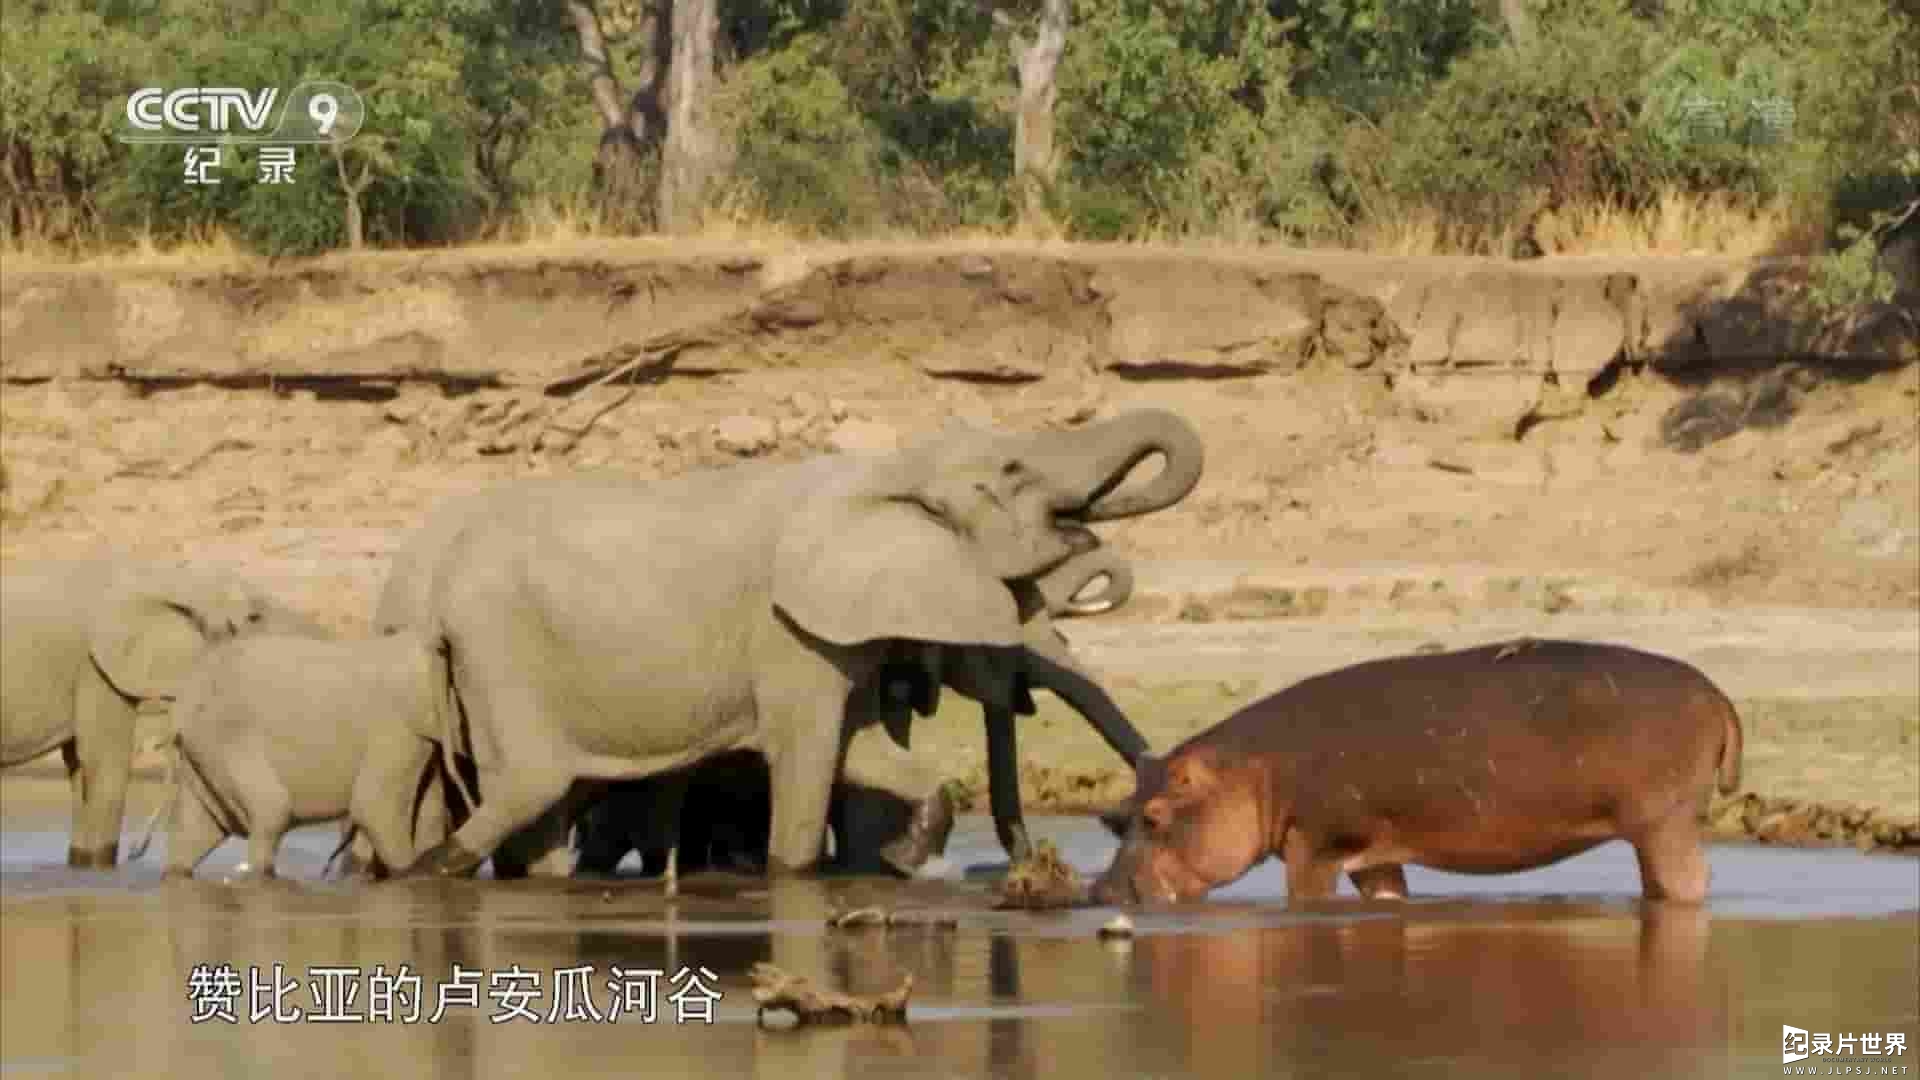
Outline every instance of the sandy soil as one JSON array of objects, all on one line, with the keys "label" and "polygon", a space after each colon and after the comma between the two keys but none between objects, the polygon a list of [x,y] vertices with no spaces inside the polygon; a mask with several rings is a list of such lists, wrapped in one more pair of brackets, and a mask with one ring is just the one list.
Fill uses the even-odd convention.
[{"label": "sandy soil", "polygon": [[[1220,719],[1254,694],[1320,669],[1437,641],[1453,646],[1518,633],[1600,637],[1686,655],[1729,688],[1750,724],[1745,790],[1715,812],[1726,834],[1920,845],[1920,377],[1909,340],[1880,328],[1840,337],[1768,320],[1773,287],[1750,265],[1724,259],[1476,261],[1186,254],[931,252],[673,256],[608,252],[569,259],[350,261],[306,269],[0,274],[1,558],[8,564],[99,548],[234,562],[343,631],[363,627],[392,547],[437,499],[529,471],[611,465],[655,475],[739,460],[884,446],[948,420],[1057,428],[1146,404],[1179,410],[1208,437],[1202,485],[1173,511],[1106,528],[1106,539],[1140,561],[1140,591],[1127,609],[1067,628],[1158,747]],[[1125,792],[1107,751],[1050,701],[1022,733],[1032,807],[1083,807]],[[970,711],[956,705],[924,726],[926,742],[956,756],[956,780],[978,789],[983,748]],[[635,379],[580,389],[627,363]]]}]

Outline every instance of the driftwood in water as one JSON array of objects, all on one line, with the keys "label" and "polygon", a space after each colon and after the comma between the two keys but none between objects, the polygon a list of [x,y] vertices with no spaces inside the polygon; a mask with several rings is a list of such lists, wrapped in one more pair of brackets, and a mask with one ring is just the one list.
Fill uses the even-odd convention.
[{"label": "driftwood in water", "polygon": [[758,1006],[757,1018],[772,1010],[793,1011],[801,1025],[811,1022],[842,1023],[857,1022],[904,1023],[913,981],[911,973],[904,975],[902,983],[896,990],[877,995],[856,996],[818,987],[805,977],[791,974],[771,964],[762,962],[754,965],[751,974],[755,984],[752,992]]},{"label": "driftwood in water", "polygon": [[1051,842],[1040,840],[1029,858],[1013,866],[1001,883],[999,907],[1035,909],[1072,907],[1085,901],[1088,889],[1080,876],[1062,857]]}]

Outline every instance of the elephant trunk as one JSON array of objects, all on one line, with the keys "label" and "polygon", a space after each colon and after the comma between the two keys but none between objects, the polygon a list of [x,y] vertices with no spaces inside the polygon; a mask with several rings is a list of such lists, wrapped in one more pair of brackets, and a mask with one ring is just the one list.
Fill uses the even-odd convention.
[{"label": "elephant trunk", "polygon": [[[1123,606],[1130,598],[1134,588],[1134,576],[1129,560],[1110,549],[1102,548],[1072,559],[1039,582],[1048,614],[1057,617],[1078,617],[1102,614]],[[1079,599],[1080,594],[1088,585],[1101,578],[1105,579],[1104,587],[1090,599]]]},{"label": "elephant trunk", "polygon": [[1107,743],[1133,768],[1148,748],[1147,742],[1107,693],[1089,677],[1030,650],[1028,658],[1028,674],[1031,685],[1050,690],[1087,719]]},{"label": "elephant trunk", "polygon": [[[1097,522],[1139,516],[1171,506],[1187,496],[1199,481],[1204,465],[1204,445],[1197,431],[1177,414],[1161,409],[1135,410],[1089,428],[1043,436],[1045,472],[1082,499],[1073,516],[1082,522]],[[1166,458],[1162,472],[1139,491],[1114,494],[1138,464],[1155,452]]]}]

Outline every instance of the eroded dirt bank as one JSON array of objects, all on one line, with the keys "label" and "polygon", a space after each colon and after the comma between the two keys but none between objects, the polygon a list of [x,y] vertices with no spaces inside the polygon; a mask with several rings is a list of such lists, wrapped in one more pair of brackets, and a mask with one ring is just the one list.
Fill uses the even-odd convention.
[{"label": "eroded dirt bank", "polygon": [[[363,625],[392,547],[436,499],[527,471],[610,465],[654,475],[737,460],[884,446],[948,420],[1060,427],[1146,404],[1178,409],[1209,439],[1202,486],[1175,511],[1106,528],[1107,539],[1141,561],[1140,595],[1125,611],[1069,627],[1158,745],[1216,719],[1294,666],[1196,679],[1196,644],[1152,634],[1233,624],[1256,635],[1227,649],[1250,662],[1310,640],[1348,643],[1303,652],[1328,665],[1434,640],[1461,645],[1513,628],[1693,648],[1718,679],[1712,635],[1782,609],[1851,609],[1891,620],[1893,647],[1822,652],[1823,622],[1774,634],[1760,653],[1805,675],[1733,692],[1762,730],[1748,752],[1794,768],[1760,767],[1720,815],[1728,832],[1916,842],[1920,826],[1920,459],[1920,335],[1910,314],[1881,310],[1826,327],[1788,317],[1797,264],[1711,258],[1491,260],[1117,251],[888,250],[667,257],[609,248],[586,255],[377,257],[248,272],[0,272],[0,464],[5,468],[3,558],[23,561],[99,548],[235,561],[343,630]],[[1102,748],[1050,714],[1023,735],[1032,804],[1071,807],[1126,790]],[[971,749],[980,741],[967,714],[950,712],[928,727]]]}]

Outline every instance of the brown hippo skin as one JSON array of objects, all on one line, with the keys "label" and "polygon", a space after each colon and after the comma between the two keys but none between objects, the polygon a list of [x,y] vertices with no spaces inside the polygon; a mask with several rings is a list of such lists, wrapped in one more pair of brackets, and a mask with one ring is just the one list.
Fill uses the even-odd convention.
[{"label": "brown hippo skin", "polygon": [[1343,871],[1367,898],[1405,898],[1407,862],[1458,873],[1506,873],[1538,868],[1620,837],[1636,848],[1643,894],[1650,899],[1702,902],[1710,879],[1698,823],[1709,783],[1728,793],[1739,785],[1741,724],[1729,699],[1697,669],[1674,659],[1609,644],[1526,639],[1459,651],[1385,658],[1313,676],[1251,704],[1160,757],[1142,757],[1126,812],[1104,818],[1123,843],[1092,892],[1095,902],[1110,904],[1192,901],[1237,879],[1270,854],[1285,860],[1289,901],[1331,897]]}]

